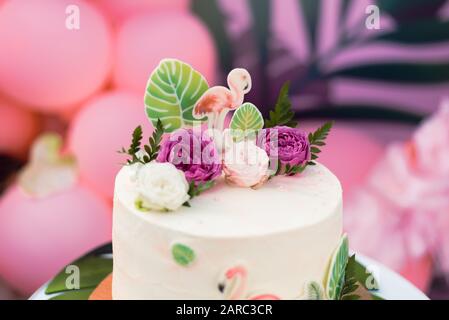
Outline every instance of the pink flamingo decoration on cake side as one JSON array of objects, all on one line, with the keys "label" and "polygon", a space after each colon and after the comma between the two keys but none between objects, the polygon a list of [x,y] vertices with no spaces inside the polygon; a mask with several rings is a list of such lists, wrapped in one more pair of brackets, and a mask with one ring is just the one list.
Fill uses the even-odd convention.
[{"label": "pink flamingo decoration on cake side", "polygon": [[207,115],[209,129],[216,129],[222,131],[223,129],[225,118],[229,111],[237,109],[244,102],[244,95],[250,91],[252,87],[252,82],[251,77],[247,70],[239,68],[231,70],[227,78],[228,88],[221,86],[215,86],[208,89],[196,103],[193,109],[193,118],[200,119]]},{"label": "pink flamingo decoration on cake side", "polygon": [[261,294],[251,295],[246,293],[247,287],[247,278],[248,274],[246,269],[243,265],[238,265],[229,269],[224,273],[222,281],[219,282],[218,287],[219,291],[225,295],[225,299],[230,300],[239,300],[243,299],[250,300],[281,300],[278,296],[271,294]]}]

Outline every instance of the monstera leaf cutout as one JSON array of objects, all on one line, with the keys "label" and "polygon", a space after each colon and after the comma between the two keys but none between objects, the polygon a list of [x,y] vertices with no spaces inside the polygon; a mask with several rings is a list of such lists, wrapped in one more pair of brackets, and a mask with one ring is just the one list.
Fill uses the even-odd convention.
[{"label": "monstera leaf cutout", "polygon": [[329,267],[326,283],[326,289],[328,298],[332,300],[339,300],[344,283],[346,266],[348,262],[349,248],[347,235],[346,234],[342,236],[339,244],[332,257]]},{"label": "monstera leaf cutout", "polygon": [[245,103],[238,108],[235,112],[231,120],[230,124],[231,132],[235,138],[240,138],[244,135],[250,133],[254,133],[258,130],[262,129],[264,125],[264,120],[261,113],[258,108],[254,105],[250,103]]},{"label": "monstera leaf cutout", "polygon": [[199,121],[193,117],[192,111],[195,104],[208,88],[207,80],[197,71],[187,64],[178,60],[172,59],[164,59],[152,73],[148,82],[145,94],[146,113],[154,126],[160,118],[166,132],[172,132],[186,125],[191,127],[194,121]]}]

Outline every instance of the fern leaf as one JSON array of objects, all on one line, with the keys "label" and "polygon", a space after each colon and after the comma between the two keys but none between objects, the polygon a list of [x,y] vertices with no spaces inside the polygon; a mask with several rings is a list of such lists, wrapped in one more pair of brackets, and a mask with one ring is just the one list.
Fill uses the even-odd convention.
[{"label": "fern leaf", "polygon": [[292,105],[290,100],[288,96],[290,84],[287,81],[282,87],[279,94],[274,110],[269,112],[269,118],[265,120],[265,128],[272,128],[276,126],[283,126],[296,127],[298,122],[294,120],[295,113],[292,110]]}]

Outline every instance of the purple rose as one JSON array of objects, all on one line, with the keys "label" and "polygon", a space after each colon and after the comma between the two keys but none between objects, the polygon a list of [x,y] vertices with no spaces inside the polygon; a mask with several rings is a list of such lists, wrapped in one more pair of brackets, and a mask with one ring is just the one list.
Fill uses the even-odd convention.
[{"label": "purple rose", "polygon": [[310,145],[307,137],[305,133],[299,129],[282,126],[262,130],[262,134],[259,137],[259,144],[267,153],[271,157],[277,157],[283,165],[289,164],[289,165],[293,166],[302,164],[310,159]]},{"label": "purple rose", "polygon": [[220,175],[222,171],[222,165],[214,143],[210,137],[203,133],[196,130],[188,129],[180,129],[171,134],[169,138],[163,142],[157,158],[157,162],[169,162],[176,166],[179,170],[183,171],[188,182],[202,183],[212,180]]}]

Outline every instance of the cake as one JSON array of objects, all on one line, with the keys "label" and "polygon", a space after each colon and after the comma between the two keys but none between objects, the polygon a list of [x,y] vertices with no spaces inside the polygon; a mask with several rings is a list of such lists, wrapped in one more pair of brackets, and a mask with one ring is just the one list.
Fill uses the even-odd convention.
[{"label": "cake", "polygon": [[[194,207],[182,207],[174,214],[150,214],[139,211],[134,205],[136,193],[130,180],[131,169],[125,166],[117,176],[115,189],[113,239],[114,260],[113,299],[221,299],[230,297],[238,292],[231,292],[233,284],[226,280],[226,272],[241,267],[240,284],[245,287],[239,298],[255,295],[270,294],[286,300],[299,297],[308,282],[320,282],[324,279],[330,259],[340,240],[342,233],[342,191],[338,179],[322,165],[316,165],[301,176],[295,177],[280,177],[269,182],[258,190],[234,188],[222,183],[195,200]],[[184,266],[177,263],[171,253],[177,244],[186,246],[194,252],[194,260],[188,265]]]},{"label": "cake", "polygon": [[[164,59],[151,75],[145,94],[145,110],[155,130],[146,145],[142,143],[143,130],[140,125],[134,130],[130,147],[121,151],[130,157],[116,177],[113,216],[113,272],[112,299],[251,299],[255,300],[280,299],[339,299],[355,297],[354,290],[364,286],[369,273],[354,273],[356,261],[348,254],[348,239],[342,232],[342,188],[336,176],[317,160],[332,125],[328,123],[307,135],[297,127],[288,97],[288,85],[282,87],[276,107],[265,120],[256,106],[243,100],[252,85],[250,74],[245,69],[234,69],[228,76],[228,89],[224,87],[209,87],[206,80],[188,64],[172,59]],[[234,111],[228,129],[224,126],[226,113]]]}]

